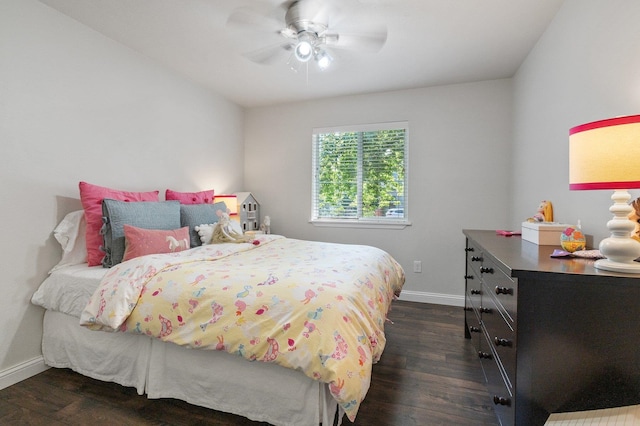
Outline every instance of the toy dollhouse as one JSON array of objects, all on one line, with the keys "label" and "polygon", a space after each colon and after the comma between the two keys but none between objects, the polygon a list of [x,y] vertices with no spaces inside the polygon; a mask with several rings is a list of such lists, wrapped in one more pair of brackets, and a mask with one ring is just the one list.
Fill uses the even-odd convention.
[{"label": "toy dollhouse", "polygon": [[249,192],[238,192],[234,194],[237,196],[238,214],[241,227],[243,232],[250,231],[258,231],[260,224],[260,206],[254,196]]}]

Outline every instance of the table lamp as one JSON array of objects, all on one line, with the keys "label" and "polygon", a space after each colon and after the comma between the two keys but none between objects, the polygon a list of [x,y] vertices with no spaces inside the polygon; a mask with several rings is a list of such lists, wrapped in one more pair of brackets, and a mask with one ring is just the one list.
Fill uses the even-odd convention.
[{"label": "table lamp", "polygon": [[640,263],[633,261],[640,257],[640,243],[631,237],[636,225],[628,216],[635,209],[629,204],[630,196],[628,189],[640,188],[640,115],[635,115],[601,120],[577,126],[570,129],[569,146],[569,170],[570,190],[583,190],[606,189],[615,191],[611,197],[613,204],[609,210],[614,216],[607,224],[611,235],[600,242],[599,249],[604,258],[595,262],[595,268],[611,271],[629,273],[640,273]]}]

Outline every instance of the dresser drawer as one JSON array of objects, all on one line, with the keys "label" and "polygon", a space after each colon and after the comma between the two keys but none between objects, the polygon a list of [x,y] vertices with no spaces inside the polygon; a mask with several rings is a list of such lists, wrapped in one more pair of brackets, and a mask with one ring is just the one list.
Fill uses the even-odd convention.
[{"label": "dresser drawer", "polygon": [[465,324],[467,328],[467,335],[471,340],[471,342],[476,353],[480,351],[480,343],[482,336],[482,331],[480,319],[478,311],[472,307],[468,298],[467,298],[466,302],[465,315]]},{"label": "dresser drawer", "polygon": [[513,324],[511,328],[515,328],[517,309],[517,281],[506,275],[490,257],[486,257],[483,261],[481,272],[481,277],[485,286],[484,292],[492,294],[499,310],[506,320]]},{"label": "dresser drawer", "polygon": [[493,345],[488,342],[483,334],[481,341],[481,347],[480,358],[483,371],[485,376],[487,387],[494,409],[501,426],[513,426],[515,421],[515,400],[512,389],[506,384],[504,371],[501,368],[500,363],[493,348]]},{"label": "dresser drawer", "polygon": [[[481,260],[479,260],[483,258],[478,256],[473,256],[467,255],[467,277],[471,276],[475,276],[475,281],[479,284],[481,281],[481,272],[482,264]],[[473,259],[479,259],[477,260],[471,260]]]},{"label": "dresser drawer", "polygon": [[506,380],[507,384],[511,387],[515,387],[516,363],[516,333],[510,322],[503,317],[495,299],[491,294],[486,294],[482,300],[482,323],[487,334],[486,338],[489,340],[502,365],[507,375]]},{"label": "dresser drawer", "polygon": [[480,268],[482,267],[483,257],[483,251],[481,247],[475,245],[473,241],[468,241],[466,249],[467,267],[467,271],[468,275],[475,274],[479,279],[480,275]]},{"label": "dresser drawer", "polygon": [[466,284],[466,292],[465,296],[468,298],[472,305],[476,310],[480,309],[481,305],[482,287],[482,282],[479,275],[474,274],[468,262],[467,267],[467,275],[465,276]]}]

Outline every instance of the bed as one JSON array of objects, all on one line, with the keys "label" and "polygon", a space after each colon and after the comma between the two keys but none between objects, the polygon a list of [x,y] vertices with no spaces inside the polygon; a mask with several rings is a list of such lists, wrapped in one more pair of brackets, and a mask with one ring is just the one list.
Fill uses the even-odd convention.
[{"label": "bed", "polygon": [[384,324],[393,299],[399,295],[404,281],[403,270],[390,255],[374,247],[297,240],[277,235],[262,235],[251,243],[208,244],[173,253],[151,254],[136,257],[106,268],[76,261],[83,248],[81,243],[71,249],[62,242],[81,241],[83,212],[73,212],[75,225],[61,226],[65,235],[54,233],[63,246],[63,258],[35,293],[31,301],[45,309],[42,352],[46,364],[53,367],[68,368],[90,377],[133,387],[150,398],[176,398],[194,404],[277,425],[311,425],[339,423],[344,415],[353,422],[369,387],[372,364],[378,361],[385,347]]}]

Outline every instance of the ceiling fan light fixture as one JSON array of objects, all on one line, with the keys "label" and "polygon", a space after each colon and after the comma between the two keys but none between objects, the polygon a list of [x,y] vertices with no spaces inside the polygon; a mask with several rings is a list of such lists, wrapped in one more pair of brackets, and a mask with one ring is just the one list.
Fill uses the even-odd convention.
[{"label": "ceiling fan light fixture", "polygon": [[315,59],[317,63],[319,68],[324,71],[325,70],[330,66],[333,60],[333,59],[325,50],[321,49],[319,49],[315,56]]},{"label": "ceiling fan light fixture", "polygon": [[296,58],[300,61],[305,62],[309,61],[313,55],[313,48],[311,44],[307,41],[299,41],[296,45],[294,50]]},{"label": "ceiling fan light fixture", "polygon": [[310,60],[314,55],[314,51],[317,40],[317,36],[314,34],[307,31],[303,31],[298,34],[298,39],[294,49],[294,53],[297,59],[301,62],[306,62]]}]

